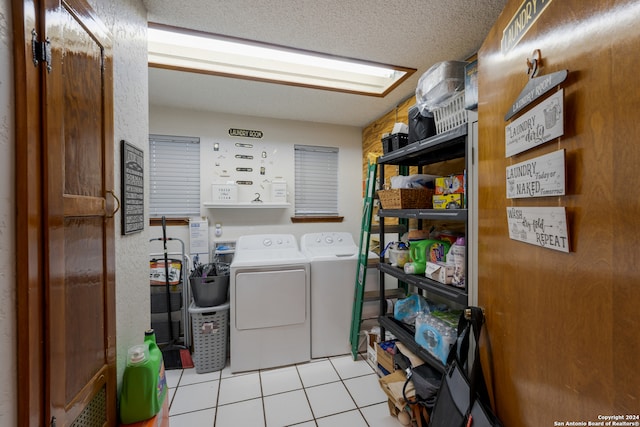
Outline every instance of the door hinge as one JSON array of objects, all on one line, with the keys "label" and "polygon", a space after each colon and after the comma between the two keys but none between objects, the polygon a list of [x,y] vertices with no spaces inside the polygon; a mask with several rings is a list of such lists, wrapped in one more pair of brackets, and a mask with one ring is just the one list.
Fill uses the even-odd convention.
[{"label": "door hinge", "polygon": [[50,427],[56,427],[56,418],[55,416],[51,418]]},{"label": "door hinge", "polygon": [[38,41],[38,35],[34,28],[32,31],[32,50],[33,60],[34,66],[38,66],[41,61],[46,63],[47,72],[50,73],[52,68],[51,63],[51,47],[49,37],[44,41]]}]

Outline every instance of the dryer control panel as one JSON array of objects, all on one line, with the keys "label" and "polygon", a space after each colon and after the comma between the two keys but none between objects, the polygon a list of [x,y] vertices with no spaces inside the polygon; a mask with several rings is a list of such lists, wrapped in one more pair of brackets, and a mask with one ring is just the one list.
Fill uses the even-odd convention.
[{"label": "dryer control panel", "polygon": [[236,246],[236,252],[244,250],[259,250],[294,249],[298,249],[298,245],[294,236],[289,234],[262,234],[258,235],[248,235],[239,237]]},{"label": "dryer control panel", "polygon": [[358,248],[349,232],[323,232],[319,233],[310,233],[302,236],[300,245],[301,251],[311,258],[320,256],[341,257],[353,257],[357,256]]}]

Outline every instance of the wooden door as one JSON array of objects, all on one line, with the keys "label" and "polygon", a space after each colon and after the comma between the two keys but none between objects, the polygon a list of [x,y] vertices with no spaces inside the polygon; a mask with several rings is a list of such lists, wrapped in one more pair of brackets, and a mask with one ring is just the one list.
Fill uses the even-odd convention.
[{"label": "wooden door", "polygon": [[[19,418],[29,425],[82,426],[116,425],[116,381],[114,265],[113,122],[111,39],[107,30],[83,0],[47,0],[41,3],[14,2],[14,24],[22,16],[20,27],[24,33],[24,41],[16,38],[17,49],[16,64],[16,87],[25,92],[26,100],[17,103],[17,121],[26,125],[26,130],[17,129],[19,142],[21,133],[26,133],[29,149],[17,148],[16,181],[27,180],[26,194],[17,197],[18,213],[35,216],[34,204],[42,209],[37,221],[19,222],[17,254],[41,252],[42,265],[29,268],[39,272],[40,280],[30,273],[24,280],[31,293],[18,292],[19,322],[26,318],[30,336],[19,336],[19,349],[31,355],[38,352],[44,356],[21,365],[19,375],[36,379],[37,386],[19,385],[19,398],[35,403],[36,408],[19,403]],[[32,25],[40,41],[49,40],[51,57],[47,64],[40,62],[35,73],[30,70],[28,48],[31,44]],[[25,311],[40,304],[43,313],[39,318]],[[37,170],[40,165],[41,171],[36,183],[26,174]],[[27,244],[20,240],[29,237],[38,239]],[[26,259],[29,264],[41,262],[37,259]],[[33,127],[41,126],[41,135]]]},{"label": "wooden door", "polygon": [[[485,373],[494,383],[496,408],[505,426],[531,427],[606,422],[599,417],[619,414],[623,422],[635,423],[640,405],[640,372],[638,368],[640,317],[636,314],[640,299],[639,251],[640,231],[638,224],[640,205],[636,190],[640,182],[640,148],[638,144],[640,93],[636,86],[640,57],[637,51],[640,44],[640,3],[636,0],[569,0],[544,2],[546,8],[510,52],[502,53],[504,30],[523,4],[522,0],[509,0],[478,54],[479,120],[478,164],[479,202],[478,303],[486,309],[487,352]],[[506,156],[505,141],[505,117],[528,81],[526,59],[533,56],[534,49],[540,49],[542,60],[541,76],[568,69],[568,79],[560,85],[564,92],[564,135],[514,156]],[[563,253],[510,239],[506,211],[507,207],[565,207],[571,252]],[[566,195],[523,199],[506,199],[506,167],[565,149]],[[523,110],[519,119],[560,89],[553,90]]]}]

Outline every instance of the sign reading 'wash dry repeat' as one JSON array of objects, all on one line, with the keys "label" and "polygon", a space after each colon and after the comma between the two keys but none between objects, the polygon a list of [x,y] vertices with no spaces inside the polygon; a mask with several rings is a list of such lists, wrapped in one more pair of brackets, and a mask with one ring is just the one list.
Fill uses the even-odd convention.
[{"label": "sign reading 'wash dry repeat'", "polygon": [[511,239],[545,248],[567,253],[569,252],[569,242],[567,226],[566,212],[564,207],[507,207],[507,214],[509,233]]}]

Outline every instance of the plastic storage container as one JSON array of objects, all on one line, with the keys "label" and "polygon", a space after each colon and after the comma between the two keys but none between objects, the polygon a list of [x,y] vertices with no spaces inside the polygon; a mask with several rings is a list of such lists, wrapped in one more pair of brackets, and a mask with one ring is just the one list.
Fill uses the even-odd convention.
[{"label": "plastic storage container", "polygon": [[230,264],[221,262],[216,262],[208,264],[202,265],[192,272],[189,279],[193,297],[197,307],[211,307],[223,304],[228,301],[229,287],[229,272]]},{"label": "plastic storage container", "polygon": [[430,112],[437,108],[442,107],[447,100],[456,93],[464,90],[465,68],[466,62],[456,61],[443,61],[435,64],[426,71],[419,79],[416,90],[416,102],[421,114],[426,116]]},{"label": "plastic storage container", "polygon": [[124,372],[122,390],[120,398],[120,417],[123,424],[130,424],[148,419],[156,415],[161,409],[167,393],[167,388],[162,354],[156,343],[154,329],[145,331],[144,343],[131,347],[128,351],[127,365]]},{"label": "plastic storage container", "polygon": [[197,373],[205,373],[223,369],[226,363],[227,353],[228,320],[230,304],[226,303],[222,305],[211,307],[199,307],[192,303],[188,309],[192,319],[194,350],[193,357],[195,368]]}]

